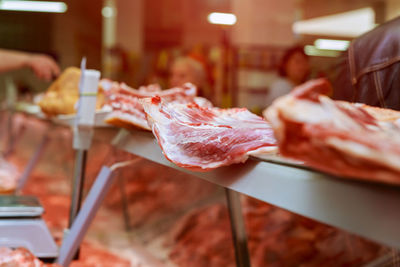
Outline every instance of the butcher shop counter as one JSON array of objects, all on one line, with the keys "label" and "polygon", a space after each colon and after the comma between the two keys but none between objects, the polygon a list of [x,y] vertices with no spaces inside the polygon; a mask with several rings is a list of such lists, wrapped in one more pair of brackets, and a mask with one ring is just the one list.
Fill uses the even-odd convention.
[{"label": "butcher shop counter", "polygon": [[[394,248],[400,248],[400,232],[397,228],[400,217],[398,210],[400,203],[400,188],[377,184],[354,181],[333,176],[310,169],[298,163],[268,156],[261,158],[251,157],[246,163],[233,165],[206,172],[193,172],[179,167],[166,159],[152,133],[138,130],[134,131],[120,130],[111,143],[117,148],[162,165],[170,167],[225,188],[230,212],[235,249],[238,266],[250,266],[248,258],[246,235],[240,208],[239,193],[247,195],[268,203],[333,226],[340,228]],[[75,236],[71,235],[69,240],[64,241],[60,251],[61,257],[58,262],[66,266],[79,245],[115,175],[112,168],[103,168],[98,177],[95,185],[92,189],[93,196],[88,197],[81,215],[81,219],[76,225]],[[103,129],[112,134],[106,136],[101,134],[105,142],[110,142],[117,129]]]},{"label": "butcher shop counter", "polygon": [[284,160],[280,160],[275,157],[251,158],[244,164],[237,164],[226,167],[222,167],[208,172],[193,172],[177,166],[165,158],[156,140],[151,132],[121,130],[113,141],[113,145],[120,149],[152,161],[181,171],[223,187],[230,191],[238,192],[293,212],[342,229],[394,248],[400,248],[400,231],[398,226],[400,221],[400,187],[355,181],[338,177],[312,170],[300,164]]}]

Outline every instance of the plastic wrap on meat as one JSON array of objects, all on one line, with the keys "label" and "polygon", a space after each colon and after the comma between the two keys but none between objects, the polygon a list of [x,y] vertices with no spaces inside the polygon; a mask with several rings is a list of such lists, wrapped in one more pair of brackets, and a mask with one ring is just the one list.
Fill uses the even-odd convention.
[{"label": "plastic wrap on meat", "polygon": [[237,108],[231,109],[207,108],[200,107],[196,104],[186,104],[168,103],[157,97],[142,100],[149,124],[161,147],[165,156],[171,161],[179,166],[193,170],[202,171],[236,163],[244,162],[251,153],[261,152],[270,153],[276,150],[275,141],[272,129],[268,123],[260,117],[250,112],[246,109],[241,109]]},{"label": "plastic wrap on meat", "polygon": [[400,129],[396,120],[398,112],[390,110],[369,107],[365,105],[332,100],[323,94],[331,91],[330,84],[324,79],[319,79],[304,84],[298,87],[291,93],[276,100],[264,113],[272,125],[278,142],[280,153],[284,156],[305,162],[305,164],[335,175],[396,184],[400,184]]}]

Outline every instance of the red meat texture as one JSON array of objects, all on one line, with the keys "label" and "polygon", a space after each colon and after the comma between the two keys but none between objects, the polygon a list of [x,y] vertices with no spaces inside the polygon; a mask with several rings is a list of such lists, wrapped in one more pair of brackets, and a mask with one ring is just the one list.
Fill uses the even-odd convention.
[{"label": "red meat texture", "polygon": [[106,93],[108,101],[108,105],[112,107],[112,112],[106,117],[105,121],[116,126],[127,128],[129,129],[133,127],[146,130],[150,130],[146,119],[146,115],[141,104],[140,100],[146,98],[157,96],[163,98],[164,101],[179,103],[198,103],[205,106],[211,106],[212,104],[204,98],[196,97],[197,89],[194,85],[188,83],[181,87],[179,87],[163,90],[158,86],[154,85],[144,86],[138,89],[134,89],[124,84],[113,83],[113,85],[110,90]]},{"label": "red meat texture", "polygon": [[379,119],[389,114],[397,114],[398,112],[385,109],[372,108],[365,105],[356,104],[340,101],[335,101],[319,93],[330,91],[330,84],[324,79],[318,79],[307,83],[298,87],[290,94],[282,97],[275,101],[264,113],[274,129],[275,135],[278,141],[280,153],[284,156],[302,161],[309,166],[339,176],[396,184],[400,184],[400,129],[396,121],[384,121]]},{"label": "red meat texture", "polygon": [[[360,266],[390,251],[378,245],[342,231],[316,222],[251,198],[244,198],[243,203],[245,219],[248,236],[248,243],[252,266],[259,267],[270,266]],[[207,267],[235,266],[234,250],[232,243],[229,219],[227,208],[221,204],[217,204],[199,209],[187,215],[178,222],[172,232],[172,247],[169,257],[177,266]]]},{"label": "red meat texture", "polygon": [[207,108],[201,107],[195,104],[181,104],[164,102],[161,98],[155,97],[151,99],[144,99],[142,102],[147,116],[148,122],[164,154],[169,160],[182,167],[197,171],[203,171],[213,169],[222,166],[228,165],[245,161],[251,152],[269,152],[274,151],[276,142],[273,133],[272,129],[268,123],[260,117],[243,108],[224,109],[214,108]]}]

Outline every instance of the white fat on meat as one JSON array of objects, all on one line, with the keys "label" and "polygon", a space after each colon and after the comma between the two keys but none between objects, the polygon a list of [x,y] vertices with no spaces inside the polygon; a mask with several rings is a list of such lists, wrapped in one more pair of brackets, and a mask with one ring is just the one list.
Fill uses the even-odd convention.
[{"label": "white fat on meat", "polygon": [[162,149],[165,156],[171,161],[179,166],[198,171],[211,169],[235,163],[244,162],[248,157],[250,152],[259,151],[259,152],[270,153],[276,151],[275,140],[272,129],[266,121],[245,109],[234,109],[202,108],[195,104],[182,104],[165,102],[156,97],[156,98],[142,100],[144,109],[147,114],[148,122]]},{"label": "white fat on meat", "polygon": [[[325,80],[316,80],[301,86],[291,93],[276,100],[263,114],[273,126],[280,150],[284,156],[303,161],[308,165],[336,175],[350,176],[359,178],[392,183],[400,183],[400,129],[396,121],[399,113],[395,111],[370,107],[363,104],[356,104],[340,101],[334,101],[326,96],[316,93],[312,95],[312,90],[316,87],[330,86]],[[308,92],[303,89],[309,88]]]},{"label": "white fat on meat", "polygon": [[193,84],[187,83],[181,87],[177,87],[165,90],[161,90],[160,85],[155,85],[143,86],[138,89],[134,89],[123,83],[119,84],[114,82],[112,87],[108,92],[108,105],[112,108],[112,112],[106,117],[105,122],[109,124],[130,129],[134,127],[147,130],[150,130],[146,119],[146,115],[140,102],[141,99],[157,96],[161,97],[166,101],[178,103],[196,103],[201,106],[211,107],[213,105],[208,100],[200,97],[196,97],[197,89]]},{"label": "white fat on meat", "polygon": [[116,110],[111,113],[105,118],[105,122],[114,125],[122,127],[125,125],[126,128],[133,128],[129,126],[132,126],[141,129],[147,130],[149,131],[151,130],[149,126],[145,117],[143,117],[143,114],[139,112],[132,112],[128,113]]}]

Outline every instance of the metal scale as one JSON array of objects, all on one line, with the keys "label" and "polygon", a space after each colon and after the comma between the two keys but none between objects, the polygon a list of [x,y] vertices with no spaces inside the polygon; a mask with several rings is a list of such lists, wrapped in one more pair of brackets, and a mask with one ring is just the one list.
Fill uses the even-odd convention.
[{"label": "metal scale", "polygon": [[[44,212],[44,209],[36,197],[32,196],[4,195],[0,195],[0,247],[9,247],[14,248],[19,247],[23,247],[27,248],[38,257],[45,259],[55,259],[58,255],[58,248],[47,226],[41,216]],[[14,140],[12,132],[12,118],[16,101],[16,88],[11,78],[6,80],[6,88],[7,106],[10,113],[7,122],[7,137],[8,145],[5,155],[12,153],[15,147],[16,140]],[[40,145],[35,153],[28,163],[17,186],[16,192],[18,193],[23,187],[34,166],[37,162],[42,151],[42,146]]]},{"label": "metal scale", "polygon": [[[100,173],[90,191],[80,212],[83,178],[84,180],[84,171],[85,159],[84,155],[90,146],[93,133],[94,112],[96,101],[96,97],[84,97],[87,96],[96,96],[98,81],[101,74],[97,71],[85,69],[86,59],[84,58],[81,65],[82,74],[80,84],[80,104],[74,129],[74,147],[77,151],[77,158],[75,164],[75,172],[70,220],[70,229],[67,231],[60,249],[56,244],[47,226],[41,217],[44,212],[44,209],[36,197],[32,196],[6,195],[0,195],[0,246],[15,248],[18,247],[24,247],[28,249],[37,257],[48,260],[57,259],[57,263],[63,266],[68,266],[79,247],[80,244],[111,184],[113,176],[113,170],[105,167]],[[17,192],[22,188],[38,160],[47,140],[45,135],[46,142],[42,142],[33,156],[27,165],[18,185]],[[84,85],[85,78],[87,80]]]},{"label": "metal scale", "polygon": [[58,248],[53,238],[44,221],[41,217],[44,211],[44,210],[36,197],[30,196],[22,196],[6,195],[0,197],[0,247],[4,246],[13,248],[22,247],[28,248],[36,257],[52,259],[58,257]]}]

